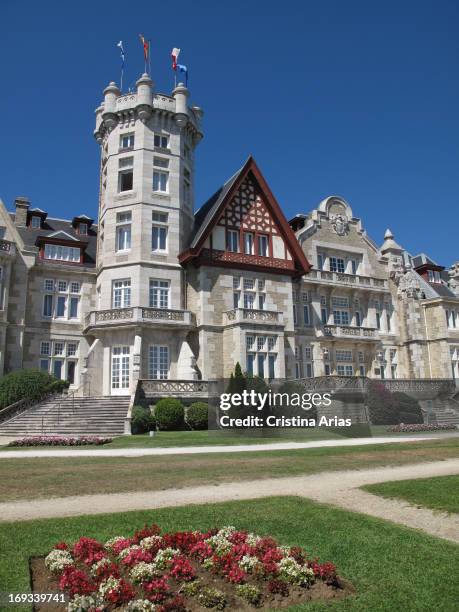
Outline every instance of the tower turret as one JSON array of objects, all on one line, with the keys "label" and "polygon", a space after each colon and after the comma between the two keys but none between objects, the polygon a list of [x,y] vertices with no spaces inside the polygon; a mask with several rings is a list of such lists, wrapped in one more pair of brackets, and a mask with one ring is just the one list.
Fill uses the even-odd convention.
[{"label": "tower turret", "polygon": [[175,121],[179,127],[185,126],[188,120],[189,111],[188,110],[187,100],[189,93],[187,87],[183,83],[179,83],[173,91],[173,96],[175,99]]},{"label": "tower turret", "polygon": [[117,99],[120,94],[120,91],[115,82],[112,81],[104,90],[104,108],[102,116],[104,122],[106,126],[109,130],[113,129],[117,125],[117,120],[116,109]]},{"label": "tower turret", "polygon": [[152,79],[145,72],[136,83],[137,89],[137,104],[136,109],[140,120],[144,123],[151,117],[153,109],[153,102],[152,98],[153,86],[154,85]]}]

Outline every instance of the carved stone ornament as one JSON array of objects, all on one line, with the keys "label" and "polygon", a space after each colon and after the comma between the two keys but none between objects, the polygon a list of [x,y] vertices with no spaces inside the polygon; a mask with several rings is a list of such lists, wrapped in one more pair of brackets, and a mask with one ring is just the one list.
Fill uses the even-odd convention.
[{"label": "carved stone ornament", "polygon": [[331,216],[331,224],[333,229],[337,235],[342,236],[346,235],[349,230],[349,225],[348,220],[346,216],[341,214],[336,214]]},{"label": "carved stone ornament", "polygon": [[413,274],[408,273],[399,278],[398,287],[398,294],[404,294],[407,298],[419,299],[420,295],[421,289],[419,281]]}]

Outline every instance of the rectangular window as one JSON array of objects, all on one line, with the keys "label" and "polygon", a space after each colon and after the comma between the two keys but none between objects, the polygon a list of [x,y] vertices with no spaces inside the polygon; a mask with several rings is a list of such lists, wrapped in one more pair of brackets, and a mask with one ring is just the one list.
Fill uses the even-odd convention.
[{"label": "rectangular window", "polygon": [[59,280],[57,284],[57,288],[59,292],[67,292],[67,282],[62,280]]},{"label": "rectangular window", "polygon": [[54,280],[48,279],[47,278],[44,282],[44,287],[45,291],[54,291]]},{"label": "rectangular window", "polygon": [[78,310],[79,298],[77,297],[72,297],[70,298],[69,313],[69,318],[72,319],[77,319],[78,317]]},{"label": "rectangular window", "polygon": [[254,237],[253,233],[245,232],[244,235],[244,253],[246,254],[253,255],[254,253]]},{"label": "rectangular window", "polygon": [[243,282],[243,286],[244,290],[254,290],[255,288],[255,280],[251,278],[244,278]]},{"label": "rectangular window", "polygon": [[167,227],[152,225],[152,251],[166,251],[167,243],[167,234],[168,232]]},{"label": "rectangular window", "polygon": [[345,263],[344,259],[335,257],[330,257],[330,271],[335,272],[344,273],[345,269]]},{"label": "rectangular window", "polygon": [[153,211],[152,214],[152,221],[156,223],[167,224],[168,220],[168,213],[159,212],[157,211]]},{"label": "rectangular window", "polygon": [[45,244],[45,248],[44,255],[45,259],[64,261],[76,262],[80,263],[81,252],[80,248],[71,247],[51,244]]},{"label": "rectangular window", "polygon": [[389,313],[386,313],[386,321],[387,331],[391,331],[391,317]]},{"label": "rectangular window", "polygon": [[326,325],[328,322],[328,316],[327,309],[325,308],[321,308],[321,321],[323,325]]},{"label": "rectangular window", "polygon": [[349,306],[349,299],[346,297],[333,296],[335,297],[332,297],[332,304],[334,307],[343,308],[348,308]]},{"label": "rectangular window", "polygon": [[249,351],[253,350],[255,343],[255,337],[250,335],[247,335],[246,338],[246,349]]},{"label": "rectangular window", "polygon": [[312,357],[312,348],[309,346],[305,346],[305,358],[306,360],[310,360]]},{"label": "rectangular window", "polygon": [[51,354],[51,342],[47,341],[43,341],[40,345],[40,354],[43,355],[50,356]]},{"label": "rectangular window", "polygon": [[309,307],[308,305],[304,305],[303,308],[303,317],[305,327],[310,325],[310,314]]},{"label": "rectangular window", "polygon": [[258,375],[260,378],[264,378],[265,374],[264,370],[265,362],[265,355],[263,354],[258,354],[257,356],[258,370]]},{"label": "rectangular window", "polygon": [[275,371],[276,355],[269,354],[268,359],[268,376],[271,380],[275,378]]},{"label": "rectangular window", "polygon": [[342,325],[346,326],[349,325],[349,312],[347,311],[335,310],[333,312],[334,324],[337,325]]},{"label": "rectangular window", "polygon": [[49,360],[47,359],[40,359],[39,363],[40,367],[40,370],[47,372],[49,372]]},{"label": "rectangular window", "polygon": [[305,366],[305,376],[308,378],[312,378],[313,376],[313,368],[312,363],[306,363]]},{"label": "rectangular window", "polygon": [[296,304],[293,304],[293,317],[294,325],[297,325],[297,308]]},{"label": "rectangular window", "polygon": [[66,296],[59,296],[61,295],[57,296],[56,313],[56,318],[61,318],[65,317],[66,309],[66,304],[67,300]]},{"label": "rectangular window", "polygon": [[258,255],[260,256],[267,257],[268,255],[268,236],[266,235],[259,235],[258,238]]},{"label": "rectangular window", "polygon": [[233,289],[238,289],[240,288],[240,284],[241,278],[240,276],[233,276]]},{"label": "rectangular window", "polygon": [[71,342],[67,343],[67,356],[76,356],[77,352],[77,343],[69,343]]},{"label": "rectangular window", "polygon": [[254,372],[254,368],[255,354],[253,353],[248,353],[247,356],[247,371],[250,376],[253,376]]},{"label": "rectangular window", "polygon": [[233,308],[239,308],[240,293],[238,292],[233,292]]},{"label": "rectangular window", "polygon": [[129,307],[131,303],[131,280],[120,280],[113,282],[113,303],[112,308],[120,308]]},{"label": "rectangular window", "polygon": [[167,379],[169,374],[169,346],[164,346],[154,345],[149,347],[149,379]]},{"label": "rectangular window", "polygon": [[116,241],[117,239],[116,250],[117,252],[130,250],[131,246],[131,224],[127,225],[124,225],[117,227],[116,234]]},{"label": "rectangular window", "polygon": [[336,360],[339,361],[352,361],[353,358],[351,350],[337,349],[336,352]]},{"label": "rectangular window", "polygon": [[331,372],[330,367],[330,365],[329,364],[325,364],[325,375],[328,376],[329,376]]},{"label": "rectangular window", "polygon": [[160,157],[154,157],[153,164],[155,166],[161,168],[169,168],[169,159]]},{"label": "rectangular window", "polygon": [[80,292],[81,286],[79,282],[72,282],[70,288],[70,292],[74,294],[76,294]]},{"label": "rectangular window", "polygon": [[270,351],[271,352],[276,350],[277,336],[268,336],[268,351]]},{"label": "rectangular window", "polygon": [[82,235],[87,235],[88,233],[88,224],[86,223],[79,223],[78,228],[78,233]]},{"label": "rectangular window", "polygon": [[263,294],[258,294],[258,309],[260,310],[264,310],[265,304],[265,295]]},{"label": "rectangular window", "polygon": [[243,295],[244,303],[244,308],[247,309],[253,310],[254,309],[255,297],[255,293],[246,293],[246,291]]},{"label": "rectangular window", "polygon": [[337,367],[337,374],[340,376],[353,376],[353,367],[352,365],[348,365],[338,364]]},{"label": "rectangular window", "polygon": [[133,187],[133,157],[127,157],[125,158],[119,159],[118,186],[118,192],[132,191]]},{"label": "rectangular window", "polygon": [[150,280],[150,296],[149,294],[150,307],[161,309],[169,309],[169,298],[170,284],[168,280]]},{"label": "rectangular window", "polygon": [[352,275],[356,275],[357,273],[357,265],[356,260],[352,260],[350,261],[351,267],[351,273]]},{"label": "rectangular window", "polygon": [[54,344],[54,353],[53,351],[54,356],[60,356],[64,355],[64,349],[65,343],[60,341],[55,341]]},{"label": "rectangular window", "polygon": [[362,323],[361,318],[361,313],[358,311],[356,311],[355,314],[355,323],[357,327],[361,327]]},{"label": "rectangular window", "polygon": [[381,328],[381,316],[380,312],[376,312],[376,326],[379,331]]},{"label": "rectangular window", "polygon": [[46,317],[52,317],[53,311],[53,295],[46,295],[44,296],[43,309],[43,316]]},{"label": "rectangular window", "polygon": [[262,351],[265,350],[265,346],[266,338],[265,336],[258,336],[257,339],[257,349],[258,351]]},{"label": "rectangular window", "polygon": [[134,149],[134,144],[135,138],[134,133],[128,133],[126,134],[122,134],[120,137],[120,150]]},{"label": "rectangular window", "polygon": [[227,250],[231,252],[239,252],[239,232],[235,230],[228,230],[227,233]]},{"label": "rectangular window", "polygon": [[154,146],[157,147],[164,149],[168,149],[169,143],[169,139],[168,135],[155,134],[154,137]]},{"label": "rectangular window", "polygon": [[153,175],[153,191],[155,192],[168,193],[168,183],[169,173],[164,171],[154,170]]},{"label": "rectangular window", "polygon": [[321,272],[323,270],[324,266],[324,257],[322,254],[318,254],[318,268]]},{"label": "rectangular window", "polygon": [[40,229],[41,227],[41,217],[39,216],[32,216],[31,219],[31,227],[34,229]]}]

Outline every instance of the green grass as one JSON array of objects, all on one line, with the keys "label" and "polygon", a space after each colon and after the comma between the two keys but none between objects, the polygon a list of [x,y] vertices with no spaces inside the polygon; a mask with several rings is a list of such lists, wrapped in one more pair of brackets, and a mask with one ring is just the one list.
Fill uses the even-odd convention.
[{"label": "green grass", "polygon": [[[377,426],[357,425],[348,429],[344,428],[328,428],[324,427],[296,429],[296,428],[268,431],[247,430],[243,432],[209,431],[166,431],[156,432],[152,438],[147,434],[117,437],[111,443],[101,446],[89,448],[97,450],[120,448],[147,448],[185,446],[230,445],[259,444],[281,442],[304,442],[333,439],[340,440],[346,438],[391,436],[389,437],[422,436],[431,437],[433,432],[423,432],[411,434],[387,432],[387,426]],[[437,436],[451,437],[453,432],[435,432]],[[17,450],[17,447],[5,447],[1,450]],[[19,450],[36,450],[36,447],[26,447]],[[65,447],[72,450],[80,447]],[[44,449],[57,447],[39,447]]]},{"label": "green grass", "polygon": [[452,513],[459,513],[459,475],[419,479],[388,482],[371,485],[367,485],[361,488],[374,494],[389,498],[398,498],[420,506]]},{"label": "green grass", "polygon": [[404,464],[459,457],[459,446],[457,438],[450,439],[374,445],[304,449],[280,451],[263,451],[232,453],[130,457],[112,457],[14,458],[0,460],[0,500],[7,501],[102,493],[156,490],[273,477],[291,476],[328,471]]},{"label": "green grass", "polygon": [[157,522],[163,530],[202,529],[230,524],[265,535],[272,534],[284,545],[302,545],[311,555],[335,562],[341,575],[352,582],[358,591],[354,596],[332,603],[313,602],[290,608],[297,611],[410,612],[437,610],[452,612],[456,610],[459,593],[458,583],[453,577],[459,574],[459,547],[455,544],[428,536],[419,532],[360,514],[348,512],[294,497],[284,497],[259,500],[156,510],[4,524],[0,524],[0,544],[2,552],[0,564],[0,591],[29,592],[28,560],[30,556],[45,555],[54,543],[63,539],[70,542],[83,535],[105,540],[115,535],[128,535],[146,523]]}]

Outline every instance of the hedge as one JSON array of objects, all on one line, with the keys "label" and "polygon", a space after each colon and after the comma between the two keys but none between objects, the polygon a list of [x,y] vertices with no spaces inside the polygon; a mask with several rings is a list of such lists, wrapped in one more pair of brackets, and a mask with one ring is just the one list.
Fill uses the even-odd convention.
[{"label": "hedge", "polygon": [[208,428],[208,404],[204,402],[196,402],[191,404],[187,410],[186,415],[186,421],[189,426],[194,430],[204,430]]},{"label": "hedge", "polygon": [[18,370],[10,373],[4,376],[0,379],[0,409],[6,407],[23,399],[39,400],[44,395],[51,392],[61,392],[69,386],[69,382],[61,380],[43,371],[36,369]]},{"label": "hedge", "polygon": [[179,430],[184,428],[184,408],[180,400],[172,398],[166,398],[159,400],[155,406],[154,415],[158,429],[161,430]]},{"label": "hedge", "polygon": [[131,420],[131,428],[132,434],[141,434],[150,431],[154,430],[156,426],[156,421],[150,409],[142,406],[137,405],[133,407],[132,411]]}]

